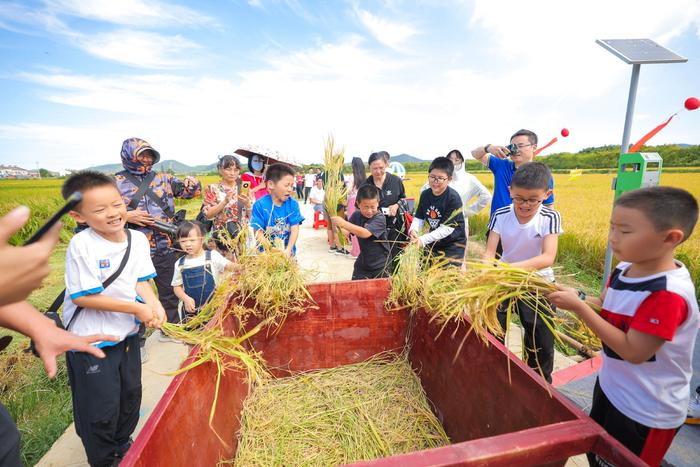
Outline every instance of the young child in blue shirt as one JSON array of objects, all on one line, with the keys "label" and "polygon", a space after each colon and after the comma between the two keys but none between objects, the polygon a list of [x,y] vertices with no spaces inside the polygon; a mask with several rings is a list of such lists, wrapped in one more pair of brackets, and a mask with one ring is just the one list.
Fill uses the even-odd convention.
[{"label": "young child in blue shirt", "polygon": [[279,163],[269,165],[266,174],[266,183],[269,194],[261,198],[253,205],[250,224],[254,231],[256,240],[260,243],[267,241],[274,245],[279,241],[283,242],[284,253],[289,256],[294,256],[296,252],[295,244],[299,234],[299,227],[304,219],[300,212],[298,202],[291,196],[295,189],[295,172],[290,166]]}]

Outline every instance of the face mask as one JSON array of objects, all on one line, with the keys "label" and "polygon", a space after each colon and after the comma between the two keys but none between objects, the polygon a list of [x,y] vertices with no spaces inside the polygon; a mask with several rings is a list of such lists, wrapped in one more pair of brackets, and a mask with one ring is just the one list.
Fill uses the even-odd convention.
[{"label": "face mask", "polygon": [[251,165],[252,169],[256,171],[260,171],[263,169],[263,165],[264,165],[262,161],[255,159],[251,161]]},{"label": "face mask", "polygon": [[463,164],[461,163],[457,164],[454,164],[454,169],[455,171],[459,171],[462,168]]}]

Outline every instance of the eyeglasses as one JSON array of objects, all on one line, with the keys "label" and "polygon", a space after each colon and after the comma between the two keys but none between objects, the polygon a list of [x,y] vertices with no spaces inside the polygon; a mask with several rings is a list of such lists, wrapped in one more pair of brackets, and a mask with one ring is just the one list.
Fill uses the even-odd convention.
[{"label": "eyeglasses", "polygon": [[529,143],[531,144],[512,144],[509,146],[515,147],[519,149],[522,149],[526,147],[533,146],[533,144]]},{"label": "eyeglasses", "polygon": [[428,177],[431,182],[437,183],[441,183],[449,179],[446,177],[442,177],[432,176],[432,175]]},{"label": "eyeglasses", "polygon": [[513,197],[512,200],[515,204],[520,205],[525,205],[534,206],[539,204],[543,202],[543,200],[539,199],[526,199],[518,197]]}]

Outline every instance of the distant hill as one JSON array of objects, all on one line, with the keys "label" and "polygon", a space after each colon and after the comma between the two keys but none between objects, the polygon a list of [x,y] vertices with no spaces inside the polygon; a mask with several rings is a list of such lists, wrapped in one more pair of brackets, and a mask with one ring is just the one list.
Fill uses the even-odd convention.
[{"label": "distant hill", "polygon": [[[216,163],[205,165],[190,166],[175,160],[166,160],[154,165],[154,169],[157,171],[172,171],[178,174],[187,174],[191,173],[198,174],[216,171]],[[115,173],[123,170],[123,166],[120,164],[106,164],[102,165],[90,167],[90,169],[106,173]]]},{"label": "distant hill", "polygon": [[391,157],[391,161],[394,161],[402,163],[411,163],[430,162],[407,154],[404,153],[399,155]]}]

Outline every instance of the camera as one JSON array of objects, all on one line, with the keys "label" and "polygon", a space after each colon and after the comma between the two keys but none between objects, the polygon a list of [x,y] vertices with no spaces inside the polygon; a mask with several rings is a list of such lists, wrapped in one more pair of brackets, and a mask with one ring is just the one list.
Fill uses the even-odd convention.
[{"label": "camera", "polygon": [[516,155],[519,153],[519,149],[517,145],[512,143],[504,147],[506,147],[512,157],[512,155]]},{"label": "camera", "polygon": [[155,229],[170,236],[170,237],[175,238],[177,230],[177,226],[174,224],[157,220],[155,220],[152,226]]}]

